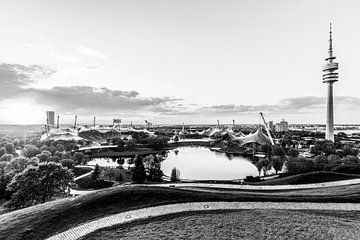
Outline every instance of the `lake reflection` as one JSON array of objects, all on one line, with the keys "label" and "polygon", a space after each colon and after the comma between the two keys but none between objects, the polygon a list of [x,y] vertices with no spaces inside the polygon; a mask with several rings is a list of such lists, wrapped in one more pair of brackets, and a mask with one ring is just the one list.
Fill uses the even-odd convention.
[{"label": "lake reflection", "polygon": [[[170,151],[167,158],[162,163],[161,168],[165,175],[169,176],[171,175],[171,171],[175,166],[180,172],[180,178],[196,180],[223,180],[242,179],[249,175],[256,176],[258,175],[257,168],[253,165],[249,159],[241,156],[234,156],[222,153],[213,152],[209,149],[204,147],[180,147],[171,151]],[[176,154],[176,149],[179,152]]]}]

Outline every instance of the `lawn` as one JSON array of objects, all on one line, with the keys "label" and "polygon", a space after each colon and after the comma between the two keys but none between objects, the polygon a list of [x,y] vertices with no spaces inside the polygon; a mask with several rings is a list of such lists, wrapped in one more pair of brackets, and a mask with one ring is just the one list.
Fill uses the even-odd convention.
[{"label": "lawn", "polygon": [[316,239],[320,240],[335,239],[360,239],[360,235],[359,222],[360,212],[340,211],[312,211],[266,210],[241,210],[221,212],[222,211],[181,213],[154,218],[100,230],[85,237],[84,239],[96,240],[115,239],[136,239],[140,240],[155,239]]},{"label": "lawn", "polygon": [[125,187],[117,186],[74,198],[68,198],[55,201],[0,215],[0,236],[4,239],[43,239],[52,235],[57,232],[61,232],[84,222],[117,213],[146,207],[164,205],[164,204],[188,202],[215,201],[289,201],[332,202],[360,202],[360,185],[353,185],[345,187],[334,187],[322,189],[313,189],[301,191],[285,191],[269,193],[263,192],[239,191],[219,191],[215,192],[200,190],[157,187],[155,185],[139,186],[133,185]]}]

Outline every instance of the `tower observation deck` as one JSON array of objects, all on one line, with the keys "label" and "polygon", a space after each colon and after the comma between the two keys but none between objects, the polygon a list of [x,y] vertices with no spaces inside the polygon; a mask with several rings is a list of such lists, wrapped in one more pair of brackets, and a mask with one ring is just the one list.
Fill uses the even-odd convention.
[{"label": "tower observation deck", "polygon": [[330,22],[330,30],[329,47],[329,51],[328,49],[329,56],[325,59],[326,63],[323,67],[322,72],[323,70],[323,83],[325,83],[328,85],[327,92],[327,107],[326,130],[326,134],[325,138],[328,140],[334,141],[334,124],[333,101],[333,83],[337,81],[338,81],[338,75],[337,71],[339,66],[337,62],[335,62],[336,57],[334,55],[333,57],[332,36],[332,26]]}]

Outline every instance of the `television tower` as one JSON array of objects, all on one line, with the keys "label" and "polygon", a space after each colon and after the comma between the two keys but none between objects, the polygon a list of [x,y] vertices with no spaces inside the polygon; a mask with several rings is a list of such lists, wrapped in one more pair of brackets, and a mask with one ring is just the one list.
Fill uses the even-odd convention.
[{"label": "television tower", "polygon": [[327,106],[326,129],[326,133],[325,138],[326,140],[330,140],[334,142],[334,124],[333,101],[333,83],[337,81],[338,81],[338,72],[337,74],[338,67],[338,63],[334,61],[337,57],[333,56],[332,39],[332,26],[330,22],[330,30],[329,47],[329,51],[328,49],[329,56],[325,59],[326,63],[323,67],[323,83],[327,83]]}]

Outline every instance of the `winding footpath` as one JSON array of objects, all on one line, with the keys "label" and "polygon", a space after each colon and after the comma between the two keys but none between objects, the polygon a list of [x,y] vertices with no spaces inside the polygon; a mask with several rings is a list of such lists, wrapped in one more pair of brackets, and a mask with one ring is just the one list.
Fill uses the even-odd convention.
[{"label": "winding footpath", "polygon": [[[295,190],[316,189],[320,188],[335,187],[347,186],[351,185],[360,184],[360,178],[355,179],[345,180],[320,183],[308,184],[286,185],[250,185],[228,184],[219,184],[197,183],[181,183],[173,184],[169,183],[163,184],[159,184],[153,185],[159,187],[164,187],[169,188],[167,187],[186,188],[210,189],[229,190],[237,190],[260,191],[272,191]],[[81,195],[100,190],[77,190],[71,189],[70,192],[71,195]],[[142,184],[142,186],[150,186],[146,184]],[[77,178],[84,177],[81,176]]]},{"label": "winding footpath", "polygon": [[101,218],[80,225],[63,232],[57,234],[47,239],[50,240],[72,240],[81,238],[97,230],[121,224],[123,224],[138,220],[165,215],[184,212],[218,210],[246,210],[255,209],[300,210],[327,210],[350,211],[360,211],[360,204],[346,203],[312,203],[302,202],[300,203],[292,202],[219,202],[194,202],[190,203],[173,204],[146,208],[124,212]]}]

